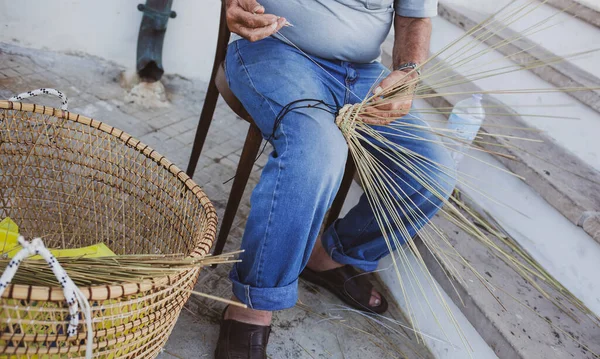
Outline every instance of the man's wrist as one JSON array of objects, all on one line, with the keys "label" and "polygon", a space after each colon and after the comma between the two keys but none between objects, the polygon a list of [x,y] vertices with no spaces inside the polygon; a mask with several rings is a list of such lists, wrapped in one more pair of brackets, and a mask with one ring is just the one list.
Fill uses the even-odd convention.
[{"label": "man's wrist", "polygon": [[413,62],[408,62],[397,65],[392,69],[395,71],[401,71],[409,73],[412,72],[416,72],[416,73],[419,77],[421,74],[420,70],[418,69],[419,65]]}]

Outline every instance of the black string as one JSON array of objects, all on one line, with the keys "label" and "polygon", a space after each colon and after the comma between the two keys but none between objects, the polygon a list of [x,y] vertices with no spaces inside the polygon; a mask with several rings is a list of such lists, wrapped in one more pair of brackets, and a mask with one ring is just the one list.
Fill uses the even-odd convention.
[{"label": "black string", "polygon": [[[276,138],[276,133],[281,123],[287,114],[293,111],[301,109],[318,109],[329,113],[335,116],[338,114],[341,107],[337,100],[335,105],[329,104],[322,100],[314,99],[299,99],[301,100],[296,100],[289,103],[283,107],[275,118],[272,133],[265,140],[265,142],[261,150],[253,162],[254,165],[258,159],[264,152],[268,143],[272,140]],[[226,184],[235,179],[235,175],[223,183]],[[303,106],[299,104],[304,103]]]}]

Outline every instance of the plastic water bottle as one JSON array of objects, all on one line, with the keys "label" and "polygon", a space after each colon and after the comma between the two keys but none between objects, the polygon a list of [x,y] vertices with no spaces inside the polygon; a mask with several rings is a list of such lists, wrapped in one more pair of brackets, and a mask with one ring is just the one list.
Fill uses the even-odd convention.
[{"label": "plastic water bottle", "polygon": [[464,155],[475,138],[480,128],[485,117],[485,111],[482,105],[482,94],[473,94],[471,98],[468,98],[457,103],[449,117],[447,127],[450,130],[448,134],[450,138],[448,146],[452,149],[451,154],[456,164],[460,162]]}]

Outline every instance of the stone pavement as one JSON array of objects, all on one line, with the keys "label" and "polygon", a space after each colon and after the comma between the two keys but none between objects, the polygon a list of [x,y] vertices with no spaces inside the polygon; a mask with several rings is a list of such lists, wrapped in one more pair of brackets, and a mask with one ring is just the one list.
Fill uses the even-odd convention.
[{"label": "stone pavement", "polygon": [[[125,101],[125,90],[118,85],[123,68],[96,58],[69,55],[16,47],[0,43],[0,98],[5,99],[17,93],[42,87],[58,88],[70,97],[70,111],[91,117],[126,131],[163,154],[181,168],[186,168],[207,84],[167,74],[163,79],[171,106],[160,108],[144,108]],[[429,358],[427,350],[413,340],[407,339],[410,335],[400,326],[387,322],[386,326],[343,309],[336,298],[301,281],[300,290],[300,304],[295,308],[275,314],[273,331],[269,352],[270,358]],[[231,183],[223,184],[234,175],[248,125],[233,114],[224,103],[219,103],[194,179],[205,191],[215,206],[220,217],[224,210]],[[222,303],[193,296],[186,306],[160,358],[211,358],[218,332],[218,321],[224,307]],[[267,157],[264,153],[256,163],[229,238],[226,250],[238,249],[249,208],[249,197],[252,189],[257,182]],[[230,266],[222,265],[214,269],[202,270],[196,289],[216,296],[229,297],[231,292],[227,276]],[[34,98],[35,103],[58,106],[55,99]],[[402,322],[402,315],[396,310],[392,310],[390,315]]]}]

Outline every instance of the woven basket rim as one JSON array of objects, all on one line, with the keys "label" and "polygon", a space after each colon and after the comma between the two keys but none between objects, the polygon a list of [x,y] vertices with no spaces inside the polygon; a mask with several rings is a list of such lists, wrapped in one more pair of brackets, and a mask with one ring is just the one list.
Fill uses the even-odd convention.
[{"label": "woven basket rim", "polygon": [[[99,130],[117,138],[126,145],[135,149],[167,170],[183,183],[198,199],[207,214],[206,232],[203,237],[198,239],[190,256],[200,256],[208,254],[214,241],[217,227],[217,215],[214,206],[200,186],[193,181],[187,174],[166,158],[150,147],[127,133],[119,129],[102,122],[86,116],[48,106],[0,100],[0,109],[21,111],[37,113],[51,116],[82,124]],[[115,299],[123,296],[135,294],[155,288],[161,284],[172,283],[183,273],[159,278],[141,283],[131,282],[125,282],[118,285],[83,286],[79,287],[89,300],[98,300]],[[3,293],[2,298],[10,299],[31,300],[64,301],[63,289],[58,286],[54,287],[47,286],[11,285]]]}]

